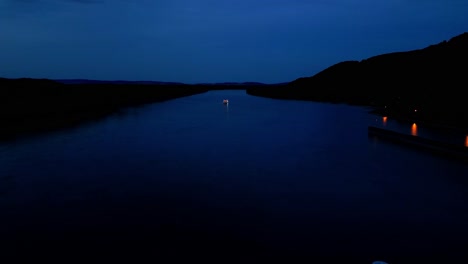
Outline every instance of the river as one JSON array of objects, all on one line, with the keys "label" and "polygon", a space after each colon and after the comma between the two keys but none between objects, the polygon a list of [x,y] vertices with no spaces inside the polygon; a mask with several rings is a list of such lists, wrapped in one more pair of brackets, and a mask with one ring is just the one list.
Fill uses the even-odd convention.
[{"label": "river", "polygon": [[[468,242],[468,165],[421,151],[369,138],[366,127],[376,118],[368,113],[369,109],[347,105],[271,99],[247,95],[243,90],[223,90],[204,93],[130,109],[123,113],[72,129],[0,144],[0,235],[4,253],[33,252],[47,256],[57,256],[64,252],[92,252],[117,259],[127,256],[157,260],[163,257],[218,260],[220,264],[236,260],[243,263],[253,260],[293,259],[310,261],[321,259],[321,264],[344,259],[346,263],[369,263],[378,260],[394,263],[419,263],[437,258],[444,260],[466,259]],[[222,99],[229,99],[229,105],[222,104]]]}]

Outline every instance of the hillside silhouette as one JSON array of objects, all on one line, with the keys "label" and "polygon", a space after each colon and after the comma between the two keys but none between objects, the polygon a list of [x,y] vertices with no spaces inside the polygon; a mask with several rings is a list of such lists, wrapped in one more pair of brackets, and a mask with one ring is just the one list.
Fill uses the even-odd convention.
[{"label": "hillside silhouette", "polygon": [[46,79],[31,79],[27,78],[15,79],[0,78],[0,119],[2,123],[0,130],[0,140],[7,140],[27,135],[54,130],[77,125],[89,121],[95,120],[120,111],[125,108],[139,106],[144,104],[167,100],[199,93],[205,92],[207,88],[180,84],[150,84],[128,83],[90,83],[68,84]]},{"label": "hillside silhouette", "polygon": [[336,64],[310,77],[299,78],[287,84],[275,87],[258,87],[247,89],[247,94],[283,99],[307,100],[370,106],[375,107],[377,113],[404,119],[417,120],[428,124],[450,126],[468,129],[468,110],[465,106],[465,100],[462,94],[463,90],[466,86],[468,55],[468,32],[422,49],[408,51],[383,54],[359,61],[344,61]]}]

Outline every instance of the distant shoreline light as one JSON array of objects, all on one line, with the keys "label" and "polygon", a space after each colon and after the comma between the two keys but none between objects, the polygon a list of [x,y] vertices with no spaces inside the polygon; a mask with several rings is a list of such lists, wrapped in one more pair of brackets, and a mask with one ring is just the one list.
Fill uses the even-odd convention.
[{"label": "distant shoreline light", "polygon": [[416,123],[413,123],[412,127],[411,125],[411,135],[416,136],[418,135],[417,131],[417,127]]}]

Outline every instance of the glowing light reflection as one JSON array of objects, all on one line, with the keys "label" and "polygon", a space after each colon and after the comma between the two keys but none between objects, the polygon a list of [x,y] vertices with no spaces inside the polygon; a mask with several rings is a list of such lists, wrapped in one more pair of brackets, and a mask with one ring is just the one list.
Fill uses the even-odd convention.
[{"label": "glowing light reflection", "polygon": [[412,123],[414,124],[411,126],[411,135],[416,136],[417,136],[417,127],[416,123]]},{"label": "glowing light reflection", "polygon": [[382,118],[383,124],[384,125],[386,125],[387,121],[387,116],[385,116]]}]

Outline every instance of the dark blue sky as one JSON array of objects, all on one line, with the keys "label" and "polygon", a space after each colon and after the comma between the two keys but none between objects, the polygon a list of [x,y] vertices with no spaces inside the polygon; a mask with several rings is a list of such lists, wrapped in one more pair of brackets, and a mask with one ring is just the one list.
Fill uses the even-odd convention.
[{"label": "dark blue sky", "polygon": [[175,81],[188,83],[257,81],[267,83],[288,82],[300,77],[310,76],[336,63],[346,60],[359,60],[383,53],[416,49],[441,42],[468,30],[468,0],[219,0],[0,0],[0,77],[15,78],[25,77],[38,78],[80,78],[110,80],[140,80]]}]

